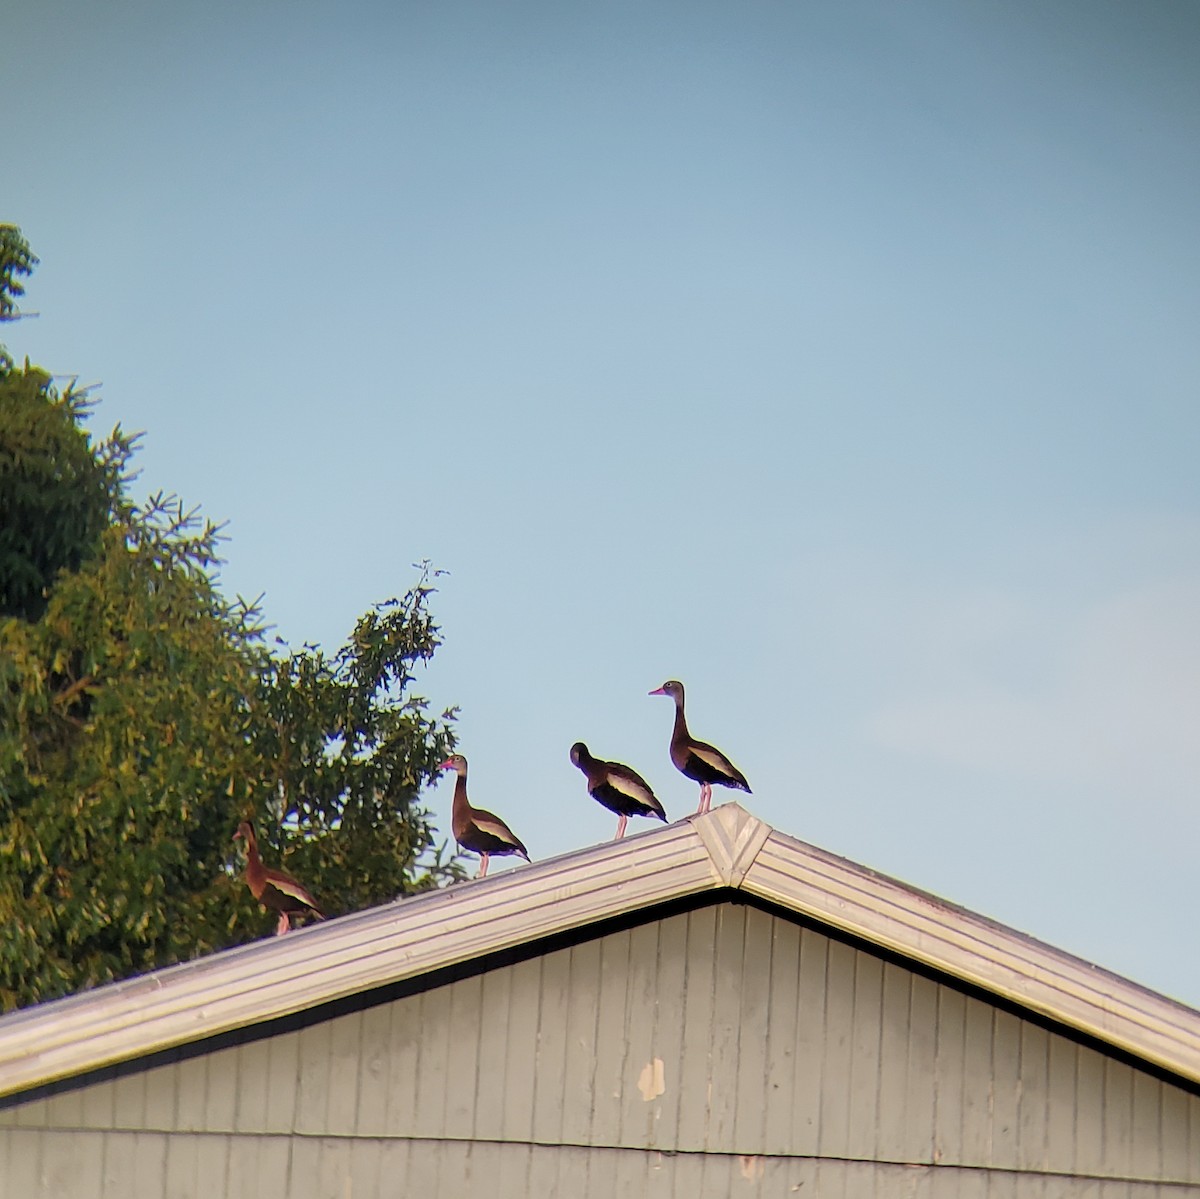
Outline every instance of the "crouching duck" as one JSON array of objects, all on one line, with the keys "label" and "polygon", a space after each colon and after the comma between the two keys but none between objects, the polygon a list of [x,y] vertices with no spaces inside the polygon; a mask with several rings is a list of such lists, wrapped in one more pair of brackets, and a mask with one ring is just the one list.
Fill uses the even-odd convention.
[{"label": "crouching duck", "polygon": [[585,774],[588,792],[596,800],[619,817],[615,839],[623,838],[629,816],[637,815],[657,818],[665,823],[667,819],[664,809],[646,782],[637,772],[622,764],[594,758],[584,743],[578,742],[571,746],[570,755],[571,762]]}]

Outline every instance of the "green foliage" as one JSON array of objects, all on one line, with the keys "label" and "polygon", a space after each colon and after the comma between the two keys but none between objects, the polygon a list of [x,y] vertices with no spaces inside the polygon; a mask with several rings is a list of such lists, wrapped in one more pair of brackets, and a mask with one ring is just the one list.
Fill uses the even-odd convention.
[{"label": "green foliage", "polygon": [[30,275],[38,260],[32,253],[28,243],[16,226],[0,223],[0,321],[17,319],[16,300],[24,293],[24,289],[17,277]]},{"label": "green foliage", "polygon": [[22,371],[0,363],[0,616],[15,615],[34,620],[45,610],[47,590],[59,570],[74,570],[99,548],[101,535],[112,519],[121,485],[121,467],[130,446],[117,429],[110,440],[94,447],[80,423],[89,405],[86,394],[69,386],[61,395],[52,387],[49,375],[27,363]]},{"label": "green foliage", "polygon": [[265,934],[275,923],[250,897],[231,838],[240,819],[254,819],[265,859],[299,876],[331,916],[463,876],[457,861],[438,848],[419,794],[452,744],[452,710],[434,720],[411,690],[414,668],[430,659],[440,641],[428,610],[428,569],[404,596],[375,607],[359,620],[347,645],[330,657],[312,645],[295,652],[266,646],[258,606],[224,600],[215,581],[219,530],[163,495],[137,507],[126,496],[133,442],[120,432],[94,446],[79,427],[86,405],[74,394],[56,395],[45,375],[27,367],[0,382],[17,381],[13,408],[0,408],[6,439],[9,411],[30,416],[6,445],[22,446],[21,503],[4,510],[26,548],[56,522],[77,530],[70,549],[41,564],[38,584],[25,580],[16,551],[0,559],[0,593],[27,597],[0,619],[0,929],[0,1008],[8,1009],[192,957]]},{"label": "green foliage", "polygon": [[449,726],[453,711],[431,721],[425,700],[408,693],[415,665],[430,660],[439,642],[428,608],[428,568],[405,596],[380,604],[359,619],[348,643],[332,658],[313,646],[273,659],[260,695],[265,717],[256,727],[261,760],[274,766],[269,802],[259,802],[259,837],[287,849],[286,868],[301,878],[330,914],[351,911],[461,875],[460,867],[444,860],[444,847],[430,859],[421,860],[433,844],[433,831],[417,801],[421,787],[434,777],[453,744]]},{"label": "green foliage", "polygon": [[[101,535],[113,518],[121,484],[121,470],[131,444],[117,430],[109,441],[94,447],[81,425],[89,404],[86,391],[69,386],[60,395],[52,385],[50,375],[26,362],[23,370],[15,368],[6,348],[0,345],[0,617],[14,615],[34,620],[45,610],[47,590],[59,570],[73,570],[98,549]],[[17,320],[16,299],[25,292],[17,277],[29,275],[37,261],[17,227],[0,223],[0,320]]]}]

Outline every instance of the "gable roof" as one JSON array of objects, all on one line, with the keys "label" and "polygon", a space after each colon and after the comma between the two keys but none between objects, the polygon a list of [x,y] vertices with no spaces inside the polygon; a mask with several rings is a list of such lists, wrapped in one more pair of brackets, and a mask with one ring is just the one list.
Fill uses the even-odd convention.
[{"label": "gable roof", "polygon": [[1194,1083],[1200,1083],[1200,1012],[950,903],[773,830],[734,802],[654,831],[564,855],[489,878],[410,898],[0,1017],[0,1095],[13,1093],[264,1021],[657,905],[731,889],[842,932],[997,997]]}]

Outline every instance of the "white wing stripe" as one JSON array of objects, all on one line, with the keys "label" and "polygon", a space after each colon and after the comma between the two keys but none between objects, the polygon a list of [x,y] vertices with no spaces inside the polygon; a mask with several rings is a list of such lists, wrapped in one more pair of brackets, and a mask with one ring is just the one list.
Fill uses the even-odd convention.
[{"label": "white wing stripe", "polygon": [[508,844],[516,844],[516,839],[514,835],[498,818],[494,819],[481,815],[477,810],[474,816],[474,822],[480,830],[491,835]]},{"label": "white wing stripe", "polygon": [[720,752],[710,747],[703,747],[692,745],[690,749],[692,754],[714,768],[724,773],[729,773],[733,765]]},{"label": "white wing stripe", "polygon": [[270,878],[266,881],[277,890],[310,906],[316,907],[314,899],[301,884],[292,880]]},{"label": "white wing stripe", "polygon": [[652,792],[646,787],[640,786],[632,780],[616,775],[609,775],[608,783],[621,793],[636,799],[648,802],[652,796]]}]

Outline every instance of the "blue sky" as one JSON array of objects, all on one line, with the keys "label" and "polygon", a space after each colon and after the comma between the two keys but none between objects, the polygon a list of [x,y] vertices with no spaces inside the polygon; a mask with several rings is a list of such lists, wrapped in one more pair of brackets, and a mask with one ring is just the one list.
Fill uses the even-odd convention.
[{"label": "blue sky", "polygon": [[[1200,959],[1195,952],[1200,703],[1200,242],[1194,229],[1200,185],[1200,9],[1179,2],[819,3],[148,3],[41,0],[5,17],[6,156],[0,179],[0,218],[20,224],[42,260],[25,304],[42,315],[6,330],[12,351],[103,388],[95,426],[145,429],[141,488],[173,490],[229,526],[225,589],[264,599],[280,635],[337,646],[367,605],[406,589],[421,558],[445,570],[434,605],[447,642],[419,684],[437,705],[459,704],[473,800],[504,815],[539,858],[611,836],[616,821],[588,799],[566,752],[576,739],[643,772],[673,817],[693,810],[697,789],[669,766],[670,702],[645,694],[671,676],[686,682],[692,730],[726,750],[752,781],[747,807],[776,827],[957,901],[1199,1006]],[[448,827],[449,780],[428,795]]]}]

